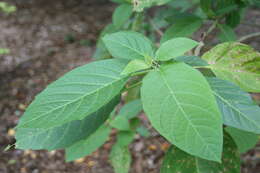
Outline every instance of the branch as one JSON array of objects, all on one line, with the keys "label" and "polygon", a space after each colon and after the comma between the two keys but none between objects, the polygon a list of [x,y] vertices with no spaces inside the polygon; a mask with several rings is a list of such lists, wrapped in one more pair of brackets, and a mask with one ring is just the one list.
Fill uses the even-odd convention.
[{"label": "branch", "polygon": [[216,20],[209,28],[206,32],[204,32],[200,42],[199,43],[199,44],[194,51],[194,55],[197,56],[199,56],[202,48],[203,48],[205,44],[204,43],[204,42],[206,38],[216,27],[218,23],[218,20]]},{"label": "branch", "polygon": [[253,33],[242,37],[237,41],[241,42],[245,41],[254,37],[259,37],[260,36],[260,32],[255,32],[257,33]]},{"label": "branch", "polygon": [[151,25],[159,35],[159,36],[163,36],[163,32],[157,27],[151,19],[149,19],[149,22]]}]

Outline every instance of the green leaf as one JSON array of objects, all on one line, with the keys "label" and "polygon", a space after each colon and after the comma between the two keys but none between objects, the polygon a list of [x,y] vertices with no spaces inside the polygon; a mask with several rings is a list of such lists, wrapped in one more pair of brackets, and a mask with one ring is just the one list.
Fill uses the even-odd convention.
[{"label": "green leaf", "polygon": [[96,112],[88,116],[82,120],[76,120],[60,126],[46,129],[42,128],[18,128],[15,136],[16,140],[16,148],[21,149],[31,149],[35,150],[44,149],[50,150],[59,149],[65,148],[82,139],[86,138],[93,133],[106,121],[109,116],[110,112],[112,112],[114,108],[119,102],[119,98],[117,97],[111,101]]},{"label": "green leaf", "polygon": [[175,38],[167,41],[163,43],[157,51],[156,54],[156,59],[160,61],[167,61],[171,59],[176,58],[176,57],[184,55],[184,54],[192,49],[199,44],[195,41],[187,38],[179,37],[180,38]]},{"label": "green leaf", "polygon": [[43,92],[39,94],[33,102],[27,109],[25,113],[20,120],[17,128],[44,128],[46,129],[64,124],[74,120],[81,120],[92,113],[95,112],[117,95],[118,95],[125,84],[127,80],[126,76],[120,75],[126,64],[114,59],[115,60],[107,60],[94,62],[75,69],[65,75],[47,87]]},{"label": "green leaf", "polygon": [[188,154],[177,148],[172,146],[167,152],[165,156],[164,157],[160,172],[161,173],[200,173],[197,171],[196,164],[196,158],[193,156]]},{"label": "green leaf", "polygon": [[130,165],[132,160],[131,155],[129,151],[128,146],[123,146],[116,144],[113,147],[109,157],[112,165],[114,169],[115,173],[128,173],[129,171]]},{"label": "green leaf", "polygon": [[200,0],[200,4],[201,8],[205,14],[207,14],[208,17],[211,18],[215,16],[216,15],[214,11],[212,9],[212,0]]},{"label": "green leaf", "polygon": [[233,28],[237,27],[240,23],[242,18],[241,15],[242,17],[243,10],[239,9],[237,10],[236,10],[231,13],[227,15],[225,21],[227,25]]},{"label": "green leaf", "polygon": [[121,28],[131,16],[133,12],[133,8],[131,4],[123,4],[119,6],[118,6],[114,12],[112,17],[114,26],[118,27],[116,28]]},{"label": "green leaf", "polygon": [[132,1],[134,5],[134,11],[140,12],[144,10],[144,8],[149,8],[153,6],[166,4],[167,3],[171,1],[172,0],[132,0]]},{"label": "green leaf", "polygon": [[126,131],[130,130],[130,126],[129,122],[127,118],[123,116],[116,116],[116,118],[110,122],[111,127],[124,131]]},{"label": "green leaf", "polygon": [[133,117],[130,121],[130,126],[132,130],[136,130],[138,126],[139,127],[141,123],[141,122],[139,118],[135,117],[134,119]]},{"label": "green leaf", "polygon": [[175,60],[178,61],[183,62],[191,66],[208,66],[208,63],[204,60],[199,57],[195,56],[179,56],[181,57],[176,57]]},{"label": "green leaf", "polygon": [[201,27],[202,23],[202,22],[201,18],[197,17],[191,17],[180,20],[176,22],[170,27],[166,30],[164,35],[163,36],[161,40],[161,44],[162,43],[173,38],[180,37],[189,37]]},{"label": "green leaf", "polygon": [[112,57],[111,56],[102,40],[103,37],[107,34],[109,34],[117,32],[119,30],[112,24],[108,24],[102,31],[99,36],[96,49],[93,55],[93,58],[97,60],[103,59],[107,59]]},{"label": "green leaf", "polygon": [[109,52],[107,50],[104,44],[103,43],[99,43],[101,44],[98,44],[94,53],[93,54],[92,58],[96,60],[108,59],[112,57],[111,56]]},{"label": "green leaf", "polygon": [[105,126],[101,126],[97,131],[92,134],[87,138],[82,140],[71,146],[67,148],[66,149],[66,160],[67,162],[78,159],[85,156],[89,155],[103,145],[108,139],[110,132],[111,129],[109,127]]},{"label": "green leaf", "polygon": [[115,26],[115,25],[111,23],[107,25],[106,25],[103,30],[102,30],[100,34],[99,39],[101,41],[103,37],[107,34],[111,34],[117,32],[118,32],[118,30]]},{"label": "green leaf", "polygon": [[[190,20],[190,21],[195,19],[196,20],[200,19],[200,17],[192,13],[188,12],[182,12],[178,10],[177,10],[173,12],[172,8],[171,11],[171,16],[166,17],[166,21],[171,24],[174,24],[180,22],[182,20]],[[191,3],[187,1],[182,1],[189,4],[186,5],[191,5]],[[176,6],[172,7],[175,8],[183,8],[180,6],[181,7]],[[174,1],[179,3],[181,1]]]},{"label": "green leaf", "polygon": [[244,153],[251,149],[255,147],[259,140],[259,139],[258,135],[248,132],[244,131],[234,128],[230,127],[226,127],[225,129],[231,136],[235,142],[239,149],[240,153]]},{"label": "green leaf", "polygon": [[131,61],[130,61],[125,68],[121,74],[124,75],[126,75],[136,72],[146,69],[150,68],[150,64],[149,66],[144,60],[136,59]]},{"label": "green leaf", "polygon": [[171,0],[171,2],[167,5],[170,6],[172,9],[173,7],[172,12],[173,14],[173,11],[177,11],[177,10],[182,12],[187,11],[191,8],[194,7],[194,6],[196,2],[187,0],[180,0],[182,1],[176,0]]},{"label": "green leaf", "polygon": [[2,10],[6,13],[8,14],[16,11],[16,6],[11,5],[5,2],[0,2],[0,10]]},{"label": "green leaf", "polygon": [[220,161],[222,150],[222,120],[216,102],[209,85],[206,80],[200,72],[183,63],[173,63],[175,64],[166,65],[149,73],[145,76],[141,90],[141,94],[144,110],[147,114],[154,128],[158,130],[161,134],[173,144],[190,154],[206,159],[216,161]]},{"label": "green leaf", "polygon": [[220,44],[213,48],[209,51],[205,53],[202,57],[204,59],[210,64],[210,67],[217,77],[222,78],[220,79],[228,80],[240,86],[244,90],[248,92],[260,92],[260,53],[256,51],[251,47],[241,43],[231,42]]},{"label": "green leaf", "polygon": [[220,41],[224,42],[231,41],[235,41],[237,38],[235,33],[231,27],[227,25],[222,24],[218,24],[218,28],[220,29],[221,33],[220,32],[219,37]]},{"label": "green leaf", "polygon": [[117,136],[117,145],[123,146],[127,146],[133,141],[135,136],[135,132],[131,131],[120,131]]},{"label": "green leaf", "polygon": [[232,138],[227,135],[225,135],[224,140],[224,150],[222,158],[222,163],[219,163],[198,158],[197,158],[186,153],[175,147],[171,147],[166,154],[164,158],[163,163],[161,169],[161,173],[181,173],[179,172],[188,173],[240,173],[240,156],[236,146]]},{"label": "green leaf", "polygon": [[118,114],[121,116],[123,116],[127,118],[127,119],[131,119],[136,117],[142,110],[143,109],[141,100],[139,99],[135,99],[137,100],[134,100],[130,102],[129,102],[123,106],[120,110]]},{"label": "green leaf", "polygon": [[145,57],[148,57],[153,55],[153,49],[151,41],[141,34],[136,32],[128,31],[123,31],[119,32],[107,35],[103,38],[103,40],[107,48],[113,57],[117,58],[130,59],[128,60],[139,59],[145,59]]},{"label": "green leaf", "polygon": [[7,54],[11,53],[10,52],[10,50],[5,48],[0,48],[0,55]]},{"label": "green leaf", "polygon": [[254,103],[249,94],[243,91],[237,86],[227,81],[215,78],[208,78],[208,81],[211,87],[216,98],[220,109],[222,113],[223,119],[224,124],[240,129],[251,132],[260,134],[260,107]]},{"label": "green leaf", "polygon": [[142,136],[145,137],[149,137],[150,135],[150,133],[148,129],[144,126],[141,126],[136,129],[137,133],[138,133]]},{"label": "green leaf", "polygon": [[241,163],[240,159],[240,155],[238,151],[237,147],[235,143],[229,135],[225,134],[224,137],[224,144],[222,160],[222,164],[214,162],[201,159],[197,158],[197,168],[199,173],[240,173],[240,163]]}]

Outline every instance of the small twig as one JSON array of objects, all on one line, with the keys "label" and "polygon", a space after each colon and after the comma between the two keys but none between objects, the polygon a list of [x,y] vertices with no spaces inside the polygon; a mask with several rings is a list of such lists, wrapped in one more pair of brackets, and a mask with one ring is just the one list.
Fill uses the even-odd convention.
[{"label": "small twig", "polygon": [[197,56],[199,56],[202,48],[203,48],[205,44],[204,42],[206,38],[216,27],[218,23],[218,20],[216,20],[209,28],[206,32],[204,32],[202,37],[199,43],[199,44],[194,51],[194,55]]},{"label": "small twig", "polygon": [[163,36],[163,32],[157,27],[151,19],[149,19],[149,22],[151,25],[159,35],[159,36]]},{"label": "small twig", "polygon": [[255,23],[243,22],[241,24],[255,27],[260,27],[260,24]]},{"label": "small twig", "polygon": [[142,84],[142,81],[140,81],[136,83],[126,88],[125,88],[123,92],[128,91],[131,89],[136,87]]},{"label": "small twig", "polygon": [[135,31],[139,31],[143,20],[143,12],[137,12],[136,11],[135,16],[132,26],[132,29],[131,30]]},{"label": "small twig", "polygon": [[245,41],[254,37],[259,37],[260,36],[260,32],[255,32],[257,33],[253,33],[242,37],[237,41],[241,42]]},{"label": "small twig", "polygon": [[205,45],[203,41],[200,41],[198,46],[195,48],[194,53],[195,56],[199,56],[201,51],[201,50],[204,46]]}]

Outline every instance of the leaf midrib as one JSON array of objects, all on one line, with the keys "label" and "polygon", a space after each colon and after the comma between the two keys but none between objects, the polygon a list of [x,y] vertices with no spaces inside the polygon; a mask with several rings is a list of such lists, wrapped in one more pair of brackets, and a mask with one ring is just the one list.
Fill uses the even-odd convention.
[{"label": "leaf midrib", "polygon": [[242,112],[230,103],[227,101],[229,100],[227,100],[220,95],[218,94],[214,91],[212,91],[214,95],[215,95],[219,98],[230,107],[236,111],[240,114],[246,119],[256,125],[256,127],[260,128],[260,124],[259,126],[254,120],[253,122],[250,118],[249,120],[248,117]]},{"label": "leaf midrib", "polygon": [[122,45],[122,46],[127,48],[142,56],[145,57],[150,55],[144,54],[141,53],[143,52],[140,52],[133,48],[128,46],[127,45],[122,43],[123,42],[119,42],[115,40],[111,39],[110,40],[109,38],[110,42],[114,42],[119,44]]},{"label": "leaf midrib", "polygon": [[[181,110],[181,111],[184,115],[185,118],[192,127],[197,134],[204,143],[206,146],[207,151],[209,147],[207,144],[207,143],[199,133],[195,127],[193,125],[189,118],[188,118],[186,113],[180,104],[177,98],[174,93],[174,92],[171,88],[166,79],[163,75],[164,75],[163,72],[164,71],[158,70],[160,72],[160,76],[161,76],[163,80],[171,94],[169,95],[172,95],[173,99],[175,100],[177,105]],[[214,158],[218,160],[218,158],[215,154],[210,151],[208,151],[216,157]]]},{"label": "leaf midrib", "polygon": [[[26,121],[26,122],[22,124],[17,126],[17,128],[22,127],[26,128],[25,125],[29,124],[31,122],[41,118],[42,117],[51,113],[54,111],[59,110],[57,109],[63,108],[69,105],[82,99],[84,99],[84,97],[86,97],[96,93],[97,92],[98,92],[107,87],[124,79],[126,79],[126,77],[122,77],[124,78],[118,78],[118,80],[114,80],[114,81],[105,85],[104,84],[102,88],[97,88],[97,89],[91,92],[87,93],[82,96],[75,99],[70,102],[60,106],[56,107],[56,108],[49,111],[37,117],[30,119],[32,120]],[[55,127],[57,126],[53,126],[49,128]]]}]

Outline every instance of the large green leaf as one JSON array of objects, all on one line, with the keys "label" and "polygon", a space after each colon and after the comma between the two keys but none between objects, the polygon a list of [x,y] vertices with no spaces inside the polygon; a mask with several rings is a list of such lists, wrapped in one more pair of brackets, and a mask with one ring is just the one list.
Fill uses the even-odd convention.
[{"label": "large green leaf", "polygon": [[31,149],[35,150],[44,149],[50,150],[59,149],[67,147],[80,140],[86,138],[98,129],[106,120],[109,116],[110,113],[114,108],[119,101],[118,97],[117,97],[111,101],[96,112],[88,116],[82,120],[76,120],[60,126],[46,129],[42,128],[18,128],[15,136],[16,138],[16,148],[21,149]]},{"label": "large green leaf", "polygon": [[233,140],[227,135],[225,135],[224,142],[224,150],[222,158],[222,163],[219,163],[198,158],[197,158],[186,153],[175,147],[171,147],[166,154],[164,158],[163,163],[161,169],[161,173],[181,173],[179,172],[188,173],[240,173],[240,156],[236,146]]},{"label": "large green leaf", "polygon": [[231,42],[220,44],[213,48],[209,51],[204,54],[202,58],[208,61],[210,67],[216,75],[217,77],[234,82],[246,91],[251,92],[260,92],[260,53],[255,50],[249,46],[241,43]]},{"label": "large green leaf", "polygon": [[184,55],[184,54],[192,49],[199,44],[195,41],[187,38],[181,37],[178,38],[175,38],[167,41],[161,45],[159,49],[157,50],[156,55],[156,59],[160,61],[167,61],[171,59],[176,58],[176,57]]},{"label": "large green leaf", "polygon": [[224,124],[240,129],[251,132],[260,134],[260,107],[254,103],[249,94],[243,91],[237,86],[227,81],[222,80],[217,78],[208,78],[208,81],[211,86],[213,93],[216,97],[218,104],[223,116],[223,120]]},{"label": "large green leaf", "polygon": [[132,159],[131,160],[131,155],[129,151],[128,146],[123,146],[118,144],[118,143],[113,146],[113,147],[109,157],[112,165],[114,169],[115,173],[128,173],[129,171],[130,166]]},{"label": "large green leaf", "polygon": [[242,153],[249,151],[247,150],[254,148],[257,143],[259,140],[259,139],[258,135],[248,132],[244,131],[231,127],[227,127],[224,129],[228,132],[235,142],[241,154]]},{"label": "large green leaf", "polygon": [[74,120],[81,120],[92,113],[96,111],[109,102],[113,98],[120,93],[120,92],[127,80],[126,76],[122,76],[120,75],[126,64],[114,59],[115,60],[107,60],[94,62],[75,69],[65,75],[47,87],[43,92],[39,94],[33,102],[27,109],[25,113],[20,120],[18,127],[29,128],[46,128],[46,129],[64,124]]},{"label": "large green leaf", "polygon": [[111,129],[109,127],[105,126],[101,126],[101,127],[87,138],[85,139],[83,139],[75,144],[67,148],[66,149],[66,161],[70,161],[86,156],[90,154],[96,150],[101,146],[108,140],[109,134]]},{"label": "large green leaf", "polygon": [[133,8],[131,4],[121,4],[123,5],[118,6],[113,14],[113,22],[114,26],[116,26],[118,28],[122,27],[127,21],[131,16],[133,11]]},{"label": "large green leaf", "polygon": [[202,23],[202,22],[201,18],[193,16],[193,17],[186,18],[182,20],[179,20],[176,22],[170,27],[166,30],[161,40],[161,44],[162,43],[173,38],[180,37],[189,37],[201,27]]},{"label": "large green leaf", "polygon": [[140,33],[129,31],[123,31],[111,34],[104,36],[103,40],[106,46],[113,57],[133,60],[134,59],[143,59],[146,57],[152,56],[153,54],[153,49],[151,41]]},{"label": "large green leaf", "polygon": [[144,110],[147,114],[153,126],[166,138],[173,144],[185,151],[193,155],[209,160],[220,161],[222,150],[222,119],[215,100],[209,85],[206,80],[200,72],[183,63],[176,63],[163,66],[151,72],[144,78],[141,90],[141,94]]}]

